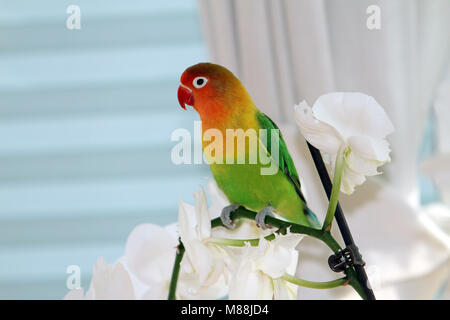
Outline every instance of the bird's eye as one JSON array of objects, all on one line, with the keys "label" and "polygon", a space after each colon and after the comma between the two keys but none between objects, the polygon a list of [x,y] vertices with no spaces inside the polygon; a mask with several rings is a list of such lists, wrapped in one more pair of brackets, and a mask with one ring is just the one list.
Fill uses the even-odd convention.
[{"label": "bird's eye", "polygon": [[203,77],[196,77],[193,81],[193,83],[194,87],[199,89],[200,88],[201,88],[206,85],[206,84],[208,80],[207,78]]}]

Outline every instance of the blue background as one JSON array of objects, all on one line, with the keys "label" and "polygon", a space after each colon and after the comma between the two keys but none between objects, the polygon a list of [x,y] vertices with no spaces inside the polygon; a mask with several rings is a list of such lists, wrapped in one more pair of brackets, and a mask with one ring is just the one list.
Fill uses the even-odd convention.
[{"label": "blue background", "polygon": [[[136,224],[147,222],[166,224],[176,221],[178,198],[191,201],[193,192],[210,172],[205,166],[174,166],[170,159],[171,147],[176,143],[169,140],[172,130],[185,127],[192,132],[196,113],[183,111],[177,103],[176,93],[181,73],[187,66],[207,59],[195,0],[110,1],[90,0],[80,1],[0,1],[0,298],[62,298],[66,292],[66,268],[70,265],[80,265],[83,287],[88,288],[93,265],[99,256],[104,256],[107,262],[113,262],[123,254],[127,236]],[[67,7],[73,4],[81,8],[81,30],[66,29]]]}]

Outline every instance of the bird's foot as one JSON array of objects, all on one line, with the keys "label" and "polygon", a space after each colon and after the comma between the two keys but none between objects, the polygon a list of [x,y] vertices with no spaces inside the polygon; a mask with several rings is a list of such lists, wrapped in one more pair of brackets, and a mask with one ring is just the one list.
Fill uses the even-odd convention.
[{"label": "bird's foot", "polygon": [[231,219],[230,214],[231,216],[231,213],[238,209],[241,206],[237,204],[232,204],[223,208],[221,213],[220,218],[224,226],[229,229],[234,229],[235,227],[235,225]]},{"label": "bird's foot", "polygon": [[264,230],[268,228],[268,227],[265,222],[266,215],[267,216],[275,217],[274,216],[272,212],[274,208],[269,204],[269,205],[265,207],[257,213],[256,218],[255,216],[255,221],[258,226]]}]

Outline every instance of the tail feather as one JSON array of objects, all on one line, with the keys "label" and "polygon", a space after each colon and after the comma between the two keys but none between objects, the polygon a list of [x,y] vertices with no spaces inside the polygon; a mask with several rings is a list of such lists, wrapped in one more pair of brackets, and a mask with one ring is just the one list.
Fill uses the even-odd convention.
[{"label": "tail feather", "polygon": [[308,221],[310,223],[312,227],[319,229],[321,228],[321,224],[314,212],[311,210],[309,208],[306,204],[305,206],[305,214]]},{"label": "tail feather", "polygon": [[299,196],[303,203],[304,207],[304,213],[308,221],[313,228],[321,229],[321,224],[314,212],[309,209],[306,202],[306,199],[302,193],[299,179],[293,179],[291,175],[290,175],[288,171],[287,166],[285,166],[284,174],[285,172],[285,174],[294,186],[297,194]]}]

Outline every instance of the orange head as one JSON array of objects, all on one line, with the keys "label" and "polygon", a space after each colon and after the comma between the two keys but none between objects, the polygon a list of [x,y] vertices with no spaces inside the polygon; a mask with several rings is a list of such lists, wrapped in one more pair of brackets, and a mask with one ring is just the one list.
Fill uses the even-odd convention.
[{"label": "orange head", "polygon": [[185,109],[185,105],[193,106],[203,120],[206,121],[216,119],[226,120],[227,116],[233,114],[237,107],[242,108],[248,105],[253,105],[250,97],[238,78],[230,71],[224,67],[216,64],[208,63],[200,63],[187,68],[183,73],[180,80],[181,83],[178,89],[178,100],[181,106]]}]

